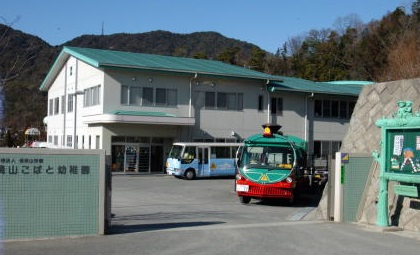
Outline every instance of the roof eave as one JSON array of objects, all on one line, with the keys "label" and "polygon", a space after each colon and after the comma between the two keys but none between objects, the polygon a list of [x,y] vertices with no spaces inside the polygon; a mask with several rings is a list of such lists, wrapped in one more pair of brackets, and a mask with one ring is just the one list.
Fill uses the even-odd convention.
[{"label": "roof eave", "polygon": [[281,91],[296,92],[320,94],[335,95],[353,96],[359,96],[360,93],[354,94],[356,93],[338,92],[318,91],[316,90],[303,90],[287,88],[274,88],[274,91],[271,92]]}]

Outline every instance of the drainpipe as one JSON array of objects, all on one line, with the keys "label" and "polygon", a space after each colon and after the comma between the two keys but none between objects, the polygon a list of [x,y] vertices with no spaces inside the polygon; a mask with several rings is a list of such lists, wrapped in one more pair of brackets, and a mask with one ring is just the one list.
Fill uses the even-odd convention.
[{"label": "drainpipe", "polygon": [[188,116],[191,117],[192,117],[192,81],[198,77],[198,73],[195,73],[194,77],[190,78],[189,89],[189,112]]},{"label": "drainpipe", "polygon": [[266,84],[265,88],[266,86],[267,97],[267,123],[270,123],[270,94],[268,89],[268,85],[270,81],[271,80],[267,79]]},{"label": "drainpipe", "polygon": [[305,136],[303,137],[305,137],[305,141],[308,141],[308,133],[307,129],[308,125],[308,98],[312,98],[314,97],[314,93],[312,92],[311,94],[305,97],[305,120],[304,125],[305,129],[304,132]]}]

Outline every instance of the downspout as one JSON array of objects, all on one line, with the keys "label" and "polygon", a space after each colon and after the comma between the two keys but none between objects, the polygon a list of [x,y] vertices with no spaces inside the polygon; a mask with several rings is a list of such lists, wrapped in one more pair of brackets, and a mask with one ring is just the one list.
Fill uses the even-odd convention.
[{"label": "downspout", "polygon": [[73,102],[74,104],[74,109],[73,107],[74,115],[74,125],[73,144],[73,149],[79,148],[78,147],[76,143],[79,140],[76,138],[77,134],[77,103],[79,102],[77,102],[78,76],[78,59],[76,59],[75,72],[75,93]]},{"label": "downspout", "polygon": [[304,138],[307,143],[308,141],[308,134],[307,130],[308,116],[308,96],[305,96],[305,101],[304,105],[305,109],[304,128]]},{"label": "downspout", "polygon": [[[63,117],[63,138],[61,139],[62,145],[61,143],[61,147],[65,147],[66,145],[66,119],[67,115],[66,113],[67,111],[65,106],[64,108]],[[64,98],[65,102],[61,102],[61,104],[65,103],[67,98],[67,88],[68,82],[67,73],[68,67],[66,62],[65,68],[65,72],[64,70],[65,75],[64,82]],[[59,106],[62,110],[63,108],[64,107]]]},{"label": "downspout", "polygon": [[194,77],[190,78],[189,87],[189,113],[188,115],[191,119],[192,115],[192,81],[198,77],[198,73],[195,73]]},{"label": "downspout", "polygon": [[305,140],[307,143],[309,138],[308,129],[308,98],[312,98],[314,97],[314,93],[312,92],[310,95],[306,96],[305,97],[305,111],[304,128],[305,128],[304,133]]},{"label": "downspout", "polygon": [[267,97],[267,123],[270,123],[270,93],[268,87],[268,85],[270,81],[271,80],[267,79],[266,84],[265,88],[266,86]]},{"label": "downspout", "polygon": [[[314,97],[314,93],[312,92],[310,95],[306,96],[305,97],[305,111],[304,128],[304,138],[306,142],[307,152],[308,152],[307,159],[308,160],[309,151],[310,149],[313,154],[313,145],[311,145],[310,144],[308,140],[309,140],[308,123],[309,122],[308,117],[308,99]],[[311,157],[311,163],[313,164],[312,159]],[[312,137],[312,142],[311,144],[313,143],[313,139]]]}]

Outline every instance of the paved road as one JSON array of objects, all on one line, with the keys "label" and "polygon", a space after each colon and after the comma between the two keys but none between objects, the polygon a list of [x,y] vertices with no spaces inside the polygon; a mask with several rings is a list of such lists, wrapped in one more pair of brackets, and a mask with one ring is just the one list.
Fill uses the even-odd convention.
[{"label": "paved road", "polygon": [[41,240],[6,242],[4,255],[34,254],[50,255],[55,254],[164,254],[242,254],[338,254],[418,254],[420,243],[419,233],[397,232],[384,232],[380,229],[352,224],[341,224],[300,218],[310,210],[316,197],[304,196],[303,201],[292,207],[286,203],[262,203],[254,200],[248,205],[241,205],[233,190],[233,179],[207,179],[191,181],[180,180],[169,176],[136,176],[118,175],[113,177],[113,193],[112,210],[115,215],[112,222],[111,235]]}]

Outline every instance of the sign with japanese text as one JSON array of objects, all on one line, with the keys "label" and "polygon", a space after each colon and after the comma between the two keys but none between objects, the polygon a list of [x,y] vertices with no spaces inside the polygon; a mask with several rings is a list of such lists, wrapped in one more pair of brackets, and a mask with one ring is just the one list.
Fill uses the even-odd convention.
[{"label": "sign with japanese text", "polygon": [[3,221],[4,225],[3,232],[4,239],[38,238],[62,236],[71,236],[97,234],[99,227],[101,214],[100,210],[102,201],[100,193],[103,189],[104,167],[104,154],[99,150],[93,150],[88,152],[81,150],[24,149],[0,149],[0,201],[3,206]]}]

